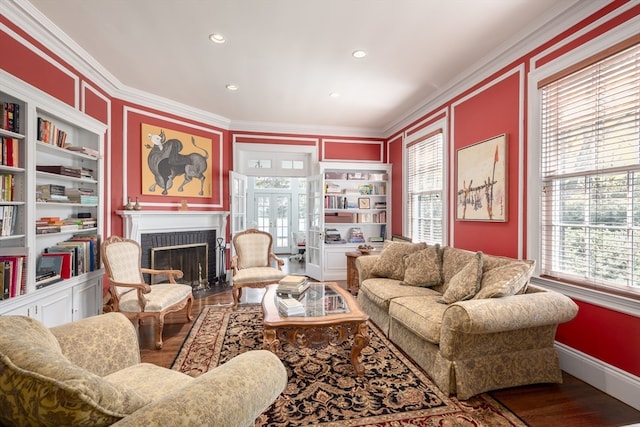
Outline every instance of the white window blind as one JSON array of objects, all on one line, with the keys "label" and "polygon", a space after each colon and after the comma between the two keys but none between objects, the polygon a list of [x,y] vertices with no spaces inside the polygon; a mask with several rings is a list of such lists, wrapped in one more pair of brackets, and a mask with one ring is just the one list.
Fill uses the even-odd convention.
[{"label": "white window blind", "polygon": [[429,244],[443,243],[443,173],[443,157],[444,143],[443,132],[439,130],[407,145],[407,195],[408,206],[406,211],[408,228],[406,234],[416,242],[425,242]]},{"label": "white window blind", "polygon": [[636,44],[555,80],[541,85],[542,106],[541,115],[541,180],[542,197],[541,210],[541,274],[590,285],[640,288],[640,44]]}]

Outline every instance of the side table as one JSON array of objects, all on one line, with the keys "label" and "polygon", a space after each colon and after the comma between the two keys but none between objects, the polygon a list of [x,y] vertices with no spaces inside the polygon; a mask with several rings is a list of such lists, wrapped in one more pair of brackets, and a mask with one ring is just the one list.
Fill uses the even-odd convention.
[{"label": "side table", "polygon": [[356,266],[356,259],[363,254],[362,253],[353,251],[355,252],[346,252],[345,254],[347,258],[347,289],[352,295],[357,295],[359,288],[359,277],[358,272]]}]

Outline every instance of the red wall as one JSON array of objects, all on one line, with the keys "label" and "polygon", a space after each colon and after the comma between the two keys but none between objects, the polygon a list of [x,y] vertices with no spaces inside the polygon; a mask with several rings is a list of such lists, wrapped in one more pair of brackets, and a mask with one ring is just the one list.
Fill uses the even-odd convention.
[{"label": "red wall", "polygon": [[[402,234],[401,213],[403,209],[401,186],[397,181],[402,177],[402,160],[401,149],[403,137],[426,125],[424,120],[445,108],[450,117],[449,128],[446,137],[450,145],[450,152],[446,153],[450,170],[448,181],[449,189],[456,189],[455,150],[504,133],[508,134],[508,175],[509,179],[508,196],[508,221],[503,223],[455,221],[455,206],[448,206],[448,217],[452,224],[447,231],[448,243],[453,246],[499,255],[526,258],[527,196],[526,182],[528,173],[536,173],[527,170],[526,107],[527,80],[526,75],[532,58],[560,41],[573,36],[578,31],[604,17],[610,12],[628,3],[627,1],[614,1],[590,17],[540,46],[487,78],[433,109],[389,137],[389,160],[393,165],[394,178],[392,200],[393,223],[391,231],[395,234]],[[559,326],[557,340],[573,348],[640,377],[640,318],[576,300],[580,308],[578,315],[573,321]],[[542,64],[579,48],[586,42],[640,14],[640,4],[620,15],[591,28],[585,36],[577,37],[565,46],[554,51],[539,60],[536,65]],[[522,154],[524,170],[520,171],[518,160]],[[454,192],[450,191],[450,197],[454,198]],[[518,211],[521,202],[523,212]],[[522,183],[522,192],[517,188]]]},{"label": "red wall", "polygon": [[[520,139],[519,130],[520,98],[520,73],[515,73],[503,80],[495,82],[467,99],[452,106],[452,139],[454,151],[505,133],[508,144],[507,152],[508,158],[507,163],[507,222],[494,222],[454,221],[453,226],[453,233],[450,240],[452,246],[501,256],[518,257],[518,232],[519,220],[518,202],[519,196],[518,192],[519,170],[518,161],[520,152],[519,147]],[[454,191],[462,187],[454,180],[451,184]],[[456,153],[451,153],[453,160]],[[449,165],[456,165],[451,160]]]},{"label": "red wall", "polygon": [[[526,255],[526,178],[528,171],[519,171],[518,158],[526,154],[526,77],[530,61],[535,55],[589,25],[593,25],[589,32],[539,60],[540,64],[562,55],[569,54],[587,41],[640,14],[640,4],[625,13],[596,25],[595,21],[629,2],[612,1],[591,17],[558,35],[484,80],[428,111],[423,116],[388,138],[388,144],[378,139],[317,135],[263,134],[244,132],[232,132],[148,106],[138,105],[110,97],[98,86],[2,16],[0,20],[10,31],[0,33],[0,68],[75,108],[81,109],[81,98],[86,113],[109,125],[105,149],[106,163],[112,167],[107,173],[107,233],[122,234],[121,220],[113,211],[122,208],[125,194],[139,196],[141,191],[140,177],[141,147],[140,122],[152,123],[211,138],[222,154],[215,165],[214,178],[223,185],[206,200],[195,197],[187,201],[197,209],[228,210],[228,171],[232,168],[234,136],[240,142],[312,145],[317,146],[319,160],[373,161],[390,162],[393,166],[392,234],[402,234],[402,147],[405,131],[418,127],[426,118],[446,112],[448,123],[447,139],[451,145],[447,155],[449,168],[454,168],[455,150],[506,132],[509,139],[509,152],[508,222],[498,223],[452,221],[447,231],[449,243],[459,247],[507,256]],[[577,300],[580,307],[578,318],[560,326],[557,337],[563,343],[640,377],[640,319]],[[141,201],[154,209],[176,209],[183,197],[142,196]],[[454,169],[448,178],[449,189],[456,187]],[[157,207],[168,200],[171,206]],[[93,90],[82,90],[84,83]],[[518,212],[520,202],[525,212]],[[524,190],[519,194],[519,183]]]}]

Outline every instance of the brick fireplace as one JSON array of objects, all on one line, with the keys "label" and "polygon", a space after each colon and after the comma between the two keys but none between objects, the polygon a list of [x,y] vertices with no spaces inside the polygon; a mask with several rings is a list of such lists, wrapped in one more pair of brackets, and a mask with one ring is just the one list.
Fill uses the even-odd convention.
[{"label": "brick fireplace", "polygon": [[142,267],[152,268],[152,264],[155,254],[155,262],[162,264],[153,266],[158,269],[171,268],[183,270],[185,283],[189,283],[196,289],[199,282],[207,281],[211,286],[215,285],[219,274],[220,258],[219,244],[225,246],[226,241],[217,239],[226,237],[226,226],[227,212],[207,211],[143,211],[120,211],[116,212],[124,219],[124,237],[137,241],[142,246]]}]

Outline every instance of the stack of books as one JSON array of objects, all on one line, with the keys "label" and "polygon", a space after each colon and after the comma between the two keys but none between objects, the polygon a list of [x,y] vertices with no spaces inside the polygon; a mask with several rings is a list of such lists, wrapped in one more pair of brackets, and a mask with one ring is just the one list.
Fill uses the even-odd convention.
[{"label": "stack of books", "polygon": [[304,306],[301,302],[294,298],[280,298],[278,301],[278,308],[280,313],[288,317],[291,316],[304,316],[305,312]]},{"label": "stack of books", "polygon": [[304,293],[308,289],[309,285],[307,277],[302,275],[287,275],[279,281],[277,290],[277,294],[281,296],[285,296],[298,297]]}]

